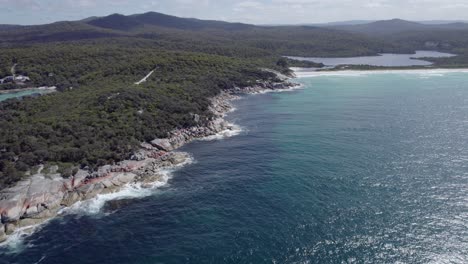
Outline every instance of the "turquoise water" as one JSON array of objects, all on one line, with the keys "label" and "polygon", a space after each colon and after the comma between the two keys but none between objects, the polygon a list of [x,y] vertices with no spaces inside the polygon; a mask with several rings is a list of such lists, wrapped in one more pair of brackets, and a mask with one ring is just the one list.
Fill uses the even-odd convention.
[{"label": "turquoise water", "polygon": [[250,96],[235,102],[238,110],[228,117],[245,129],[241,135],[220,141],[198,142],[185,146],[182,150],[191,152],[196,162],[174,173],[170,183],[149,196],[137,199],[126,199],[109,203],[98,213],[84,212],[56,219],[12,249],[0,249],[0,263],[135,263],[468,263],[468,108],[468,73],[422,72],[409,74],[401,73],[357,74],[347,73],[299,79],[305,88],[291,92]]},{"label": "turquoise water", "polygon": [[36,90],[27,90],[29,91],[16,92],[14,93],[0,94],[0,102],[8,99],[15,98],[19,98],[24,96],[28,96],[31,95],[44,93],[44,91],[41,92]]}]

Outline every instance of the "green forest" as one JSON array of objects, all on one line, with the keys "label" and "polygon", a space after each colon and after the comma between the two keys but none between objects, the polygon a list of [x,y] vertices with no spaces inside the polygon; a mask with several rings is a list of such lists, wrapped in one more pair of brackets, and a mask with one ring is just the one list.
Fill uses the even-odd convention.
[{"label": "green forest", "polygon": [[[113,44],[102,42],[54,43],[33,45],[28,47],[3,49],[0,56],[4,72],[11,67],[12,60],[18,61],[17,72],[31,77],[33,83],[38,86],[57,85],[60,92],[36,98],[13,99],[0,103],[0,187],[5,187],[21,179],[29,171],[39,164],[60,164],[64,176],[70,176],[79,168],[94,169],[98,166],[129,158],[142,142],[165,136],[173,129],[194,126],[193,114],[201,115],[203,123],[211,117],[208,109],[210,97],[214,96],[224,89],[255,84],[259,80],[277,80],[274,74],[260,70],[264,66],[288,73],[287,65],[274,61],[273,57],[256,58],[249,60],[242,58],[183,51],[169,51],[152,47],[146,43],[140,47],[131,46],[135,41],[118,40]],[[133,84],[155,68],[154,74],[142,85]]]}]

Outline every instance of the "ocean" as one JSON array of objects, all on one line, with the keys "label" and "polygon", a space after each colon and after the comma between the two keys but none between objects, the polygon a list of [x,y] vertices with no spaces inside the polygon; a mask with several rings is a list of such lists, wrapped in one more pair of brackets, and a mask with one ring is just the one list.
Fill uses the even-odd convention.
[{"label": "ocean", "polygon": [[114,200],[103,197],[51,221],[34,234],[15,241],[0,249],[0,263],[101,263],[369,263],[468,263],[468,122],[468,71],[397,71],[375,72],[302,73],[296,81],[303,84],[302,88],[293,91],[246,96],[234,102],[237,110],[229,115],[228,119],[242,128],[242,133],[231,137],[191,143],[180,150],[192,153],[193,162],[176,171],[168,172],[168,182],[152,193],[131,187]]}]

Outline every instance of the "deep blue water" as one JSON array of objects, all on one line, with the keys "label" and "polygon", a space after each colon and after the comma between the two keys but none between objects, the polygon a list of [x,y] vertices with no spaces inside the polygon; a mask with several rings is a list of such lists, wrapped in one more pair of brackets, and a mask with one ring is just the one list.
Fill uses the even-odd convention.
[{"label": "deep blue water", "polygon": [[149,197],[113,202],[97,214],[69,215],[53,221],[12,249],[0,249],[0,263],[156,263],[468,263],[468,124],[468,73],[417,74],[384,73],[364,75],[323,76],[300,79],[305,89],[282,93],[248,96],[236,102],[237,110],[229,118],[246,129],[241,135],[220,141],[196,142],[182,149],[192,153],[196,162],[176,172],[170,183]]}]

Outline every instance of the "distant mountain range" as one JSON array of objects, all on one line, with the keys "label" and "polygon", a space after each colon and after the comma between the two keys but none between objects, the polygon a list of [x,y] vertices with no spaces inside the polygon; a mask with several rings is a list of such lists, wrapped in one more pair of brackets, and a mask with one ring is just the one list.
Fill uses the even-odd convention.
[{"label": "distant mountain range", "polygon": [[445,24],[462,23],[468,23],[468,20],[427,20],[425,21],[418,21],[416,22],[429,25],[440,24]]},{"label": "distant mountain range", "polygon": [[398,19],[375,21],[359,20],[336,22],[324,24],[286,26],[262,26],[249,24],[178,17],[155,12],[131,15],[114,14],[102,17],[91,17],[78,21],[65,21],[42,25],[29,26],[7,25],[0,25],[0,44],[9,45],[25,43],[84,40],[86,39],[134,37],[160,41],[162,45],[170,41],[176,41],[178,45],[185,45],[196,40],[197,46],[201,42],[217,43],[221,48],[239,40],[250,47],[254,47],[263,51],[268,50],[286,54],[295,51],[295,55],[303,54],[328,55],[365,55],[386,52],[411,52],[417,49],[434,49],[447,51],[468,46],[468,23],[461,21],[431,21],[415,22]]},{"label": "distant mountain range", "polygon": [[23,41],[27,42],[48,41],[61,41],[113,37],[126,36],[138,34],[153,34],[164,31],[173,30],[198,31],[215,30],[226,32],[233,31],[247,30],[257,26],[240,23],[232,23],[220,21],[208,20],[202,20],[191,18],[183,18],[155,12],[150,12],[146,13],[127,16],[119,14],[114,14],[103,17],[91,17],[77,21],[64,21],[41,25],[22,26],[18,25],[0,25],[0,42],[12,42]]},{"label": "distant mountain range", "polygon": [[[327,27],[328,26],[345,26],[358,25],[369,24],[380,21],[386,21],[384,20],[350,20],[348,21],[339,21],[324,23],[300,24],[302,25],[309,26]],[[447,24],[464,23],[468,23],[468,19],[467,21],[461,20],[428,20],[426,21],[411,21],[418,23],[426,25],[442,25]],[[392,19],[395,20],[402,20],[400,19]]]},{"label": "distant mountain range", "polygon": [[10,29],[22,27],[23,26],[17,25],[1,24],[0,25],[0,30],[6,29]]},{"label": "distant mountain range", "polygon": [[468,24],[461,22],[457,22],[437,24],[434,20],[431,24],[431,22],[422,23],[409,21],[398,19],[394,19],[390,20],[384,20],[361,24],[353,24],[331,25],[324,25],[324,27],[332,28],[347,31],[367,34],[372,35],[381,35],[392,34],[411,31],[443,30],[468,30]]},{"label": "distant mountain range", "polygon": [[[307,26],[261,26],[249,24],[179,17],[153,12],[149,12],[142,14],[129,15],[115,14],[103,17],[92,17],[77,21],[65,21],[42,25],[26,26],[0,26],[0,46],[15,46],[23,44],[74,41],[101,39],[135,39],[151,41],[160,47],[191,50],[195,48],[202,50],[216,46],[215,52],[226,54],[227,47],[233,46],[239,52],[246,47],[255,57],[259,54],[269,53],[295,55],[336,56],[369,55],[385,52],[403,52],[400,46],[387,42],[351,32],[345,32],[330,28]],[[407,48],[403,51],[413,51]]]},{"label": "distant mountain range", "polygon": [[[183,18],[156,12],[148,12],[143,14],[138,14],[126,16],[121,14],[114,14],[102,17],[95,16],[76,21],[103,28],[128,31],[151,26],[174,28],[186,30],[221,29],[226,30],[241,30],[251,28],[259,25],[240,23],[235,23],[212,20],[204,20],[193,18]],[[441,20],[411,21],[399,19],[394,19],[390,20],[357,20],[339,21],[323,23],[315,23],[291,25],[284,24],[266,25],[261,26],[299,26],[328,27],[365,33],[376,33],[376,31],[393,32],[413,30],[437,28],[448,29],[464,29],[468,28],[468,20]],[[44,25],[37,25],[25,26],[9,24],[0,25],[0,30],[17,28],[22,27],[35,27]],[[55,22],[59,24],[64,22]]]}]

